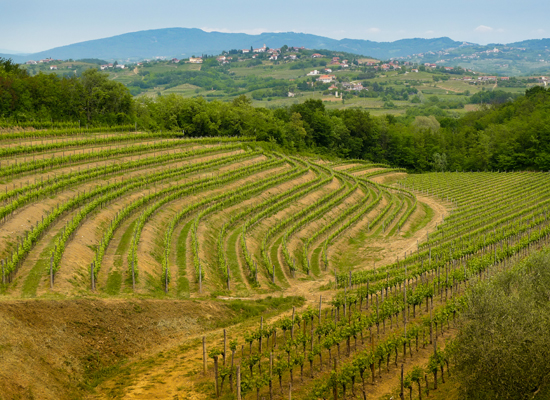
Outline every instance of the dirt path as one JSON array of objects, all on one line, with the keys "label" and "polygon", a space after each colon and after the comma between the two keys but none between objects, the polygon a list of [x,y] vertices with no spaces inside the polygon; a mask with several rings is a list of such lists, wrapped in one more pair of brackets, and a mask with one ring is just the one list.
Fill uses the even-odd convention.
[{"label": "dirt path", "polygon": [[[126,374],[118,376],[105,382],[90,399],[112,399],[116,392],[116,398],[131,399],[167,398],[174,399],[208,399],[213,391],[213,368],[211,358],[207,362],[207,376],[202,376],[202,359],[201,334],[191,335],[177,347],[172,346],[159,353],[152,353],[133,360],[127,365]],[[401,363],[406,374],[416,366],[424,366],[433,352],[433,348],[428,342],[424,347],[420,336],[417,351],[414,340],[411,344],[411,349],[407,348],[406,355],[399,349],[396,366],[393,352],[388,367],[383,362],[380,373],[376,367],[374,383],[370,371],[366,372],[366,395],[368,400],[380,399],[384,395],[392,393],[399,387]],[[309,365],[306,361],[304,369],[304,381],[301,382],[299,368],[295,369],[293,392],[293,398],[301,398],[309,394],[312,388],[327,377],[327,353],[325,349],[323,356],[324,372],[320,373],[318,358],[314,361],[315,378],[311,379]],[[243,343],[243,334],[258,325],[253,320],[227,328],[229,340],[238,338],[239,344]],[[223,329],[210,330],[205,336],[207,349],[214,347],[223,348]],[[352,358],[359,351],[370,348],[369,334],[367,330],[364,342],[360,339],[351,342]],[[445,342],[456,334],[456,329],[445,326],[444,335],[438,334],[437,343],[440,350],[445,348]],[[388,323],[384,331],[380,327],[380,337],[377,339],[374,331],[375,344],[399,330],[401,326],[396,327],[394,319],[393,330]],[[265,325],[273,324],[283,316],[288,316],[291,312],[286,312],[281,315],[264,320]],[[344,342],[339,364],[350,361],[346,353],[346,347]],[[279,385],[276,378],[274,384],[275,399],[285,399],[279,393]],[[425,314],[424,310],[418,309],[416,318],[408,321],[418,323]],[[236,355],[236,366],[240,363],[242,350],[238,345]],[[361,397],[361,380],[356,380],[355,392]],[[269,397],[266,386],[260,392],[262,398]],[[226,378],[224,386],[224,393],[228,393],[229,383]],[[289,376],[285,374],[283,384],[288,384]],[[433,378],[429,375],[430,390],[433,386]],[[254,398],[255,394],[251,392],[245,398]],[[248,349],[245,345],[244,355],[247,356]],[[223,366],[223,360],[220,356],[219,363]],[[352,391],[348,386],[348,397]],[[229,352],[228,365],[231,359]]]},{"label": "dirt path", "polygon": [[[367,255],[367,259],[354,267],[354,269],[372,268],[373,264],[380,266],[395,262],[398,257],[402,259],[405,253],[409,254],[417,249],[417,244],[425,240],[427,233],[434,230],[436,225],[440,223],[444,217],[449,214],[449,208],[444,204],[430,197],[422,196],[417,196],[418,200],[417,211],[420,206],[420,202],[427,204],[434,212],[433,218],[423,227],[407,238],[400,235],[395,235],[391,237],[382,237],[370,238],[366,235],[363,244],[359,243],[359,248],[355,251],[359,254]],[[283,290],[284,294],[304,296],[309,301],[314,301],[318,296],[320,287],[328,285],[334,279],[332,274],[333,268],[329,268],[328,272],[322,273],[320,277],[305,281],[293,278],[291,287]],[[342,235],[329,247],[334,250],[328,254],[332,265],[338,261],[332,258],[352,250],[349,243],[363,230],[368,222],[388,203],[384,200],[373,210],[356,225]],[[409,217],[408,221],[401,230],[402,234],[407,231],[416,212]],[[376,230],[375,227],[370,233]]]},{"label": "dirt path", "polygon": [[[434,210],[434,216],[423,228],[417,231],[411,236],[407,238],[402,235],[396,235],[392,237],[380,237],[368,241],[364,246],[360,247],[360,251],[368,252],[368,248],[381,249],[377,253],[376,265],[383,265],[392,263],[396,261],[398,257],[402,259],[405,255],[417,250],[418,243],[424,241],[428,232],[435,229],[436,224],[440,223],[445,216],[449,213],[448,209],[442,204],[437,202],[433,199],[421,196],[417,196],[419,202],[423,202],[429,205]],[[406,232],[409,226],[410,222],[418,211],[417,209],[409,218],[409,222],[402,228],[401,232]],[[417,208],[422,205],[418,204]]]},{"label": "dirt path", "polygon": [[460,90],[448,88],[440,85],[437,85],[438,88],[448,91],[457,93],[461,93],[464,91]]}]

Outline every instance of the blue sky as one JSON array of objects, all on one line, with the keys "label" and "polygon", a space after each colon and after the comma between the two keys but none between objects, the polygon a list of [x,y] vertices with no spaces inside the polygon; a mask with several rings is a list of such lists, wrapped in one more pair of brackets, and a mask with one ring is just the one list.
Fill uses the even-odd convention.
[{"label": "blue sky", "polygon": [[402,38],[447,36],[453,39],[481,43],[507,43],[521,40],[550,37],[550,1],[532,0],[464,0],[452,2],[441,0],[348,0],[344,1],[304,0],[253,1],[249,0],[203,0],[197,1],[163,0],[0,0],[0,49],[24,52],[36,52],[68,44],[142,30],[175,27],[197,28],[225,32],[259,33],[289,31],[310,33],[338,39],[344,38],[365,39],[377,41],[394,41]]}]

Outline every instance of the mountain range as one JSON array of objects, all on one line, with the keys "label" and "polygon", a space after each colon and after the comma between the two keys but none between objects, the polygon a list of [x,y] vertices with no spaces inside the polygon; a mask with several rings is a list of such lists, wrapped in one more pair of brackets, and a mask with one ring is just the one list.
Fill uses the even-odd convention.
[{"label": "mountain range", "polygon": [[16,62],[49,58],[66,60],[71,59],[96,58],[106,60],[139,60],[160,57],[169,57],[186,58],[194,55],[209,54],[218,55],[224,50],[258,48],[265,44],[272,48],[278,48],[284,45],[347,52],[382,59],[405,56],[416,53],[442,50],[463,44],[446,37],[430,39],[404,39],[391,42],[377,42],[368,40],[352,39],[338,40],[311,34],[289,32],[281,33],[264,33],[257,35],[238,33],[207,32],[196,28],[167,28],[134,32],[106,38],[87,41],[64,46],[32,54],[21,55],[15,54],[0,54],[0,57],[11,58]]},{"label": "mountain range", "polygon": [[447,37],[427,39],[421,38],[402,39],[392,42],[379,42],[357,39],[336,39],[310,34],[290,32],[252,35],[241,33],[208,32],[194,28],[166,28],[128,33],[111,37],[81,42],[32,54],[0,54],[4,58],[10,58],[19,63],[50,58],[63,60],[94,59],[124,62],[151,59],[158,57],[175,58],[187,58],[191,56],[210,55],[219,55],[223,50],[261,48],[264,44],[271,48],[278,48],[284,45],[322,50],[341,51],[383,60],[394,58],[406,59],[420,63],[430,62],[448,66],[460,66],[482,72],[509,76],[550,73],[550,39],[536,39],[507,44],[497,44],[481,45],[453,40]]}]

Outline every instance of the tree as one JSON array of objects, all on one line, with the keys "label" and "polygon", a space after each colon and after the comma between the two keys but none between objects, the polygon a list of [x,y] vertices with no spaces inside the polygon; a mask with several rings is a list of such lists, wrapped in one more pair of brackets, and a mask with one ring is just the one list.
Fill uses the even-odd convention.
[{"label": "tree", "polygon": [[413,125],[418,131],[423,130],[429,130],[433,132],[438,132],[440,127],[440,124],[438,120],[432,115],[428,116],[416,116]]},{"label": "tree", "polygon": [[89,69],[83,72],[82,77],[78,82],[77,89],[79,99],[80,107],[89,123],[96,119],[114,123],[117,118],[117,114],[130,114],[132,107],[132,98],[127,88],[121,84],[109,80],[107,75],[94,69]]},{"label": "tree", "polygon": [[21,69],[19,64],[13,62],[13,60],[0,57],[0,70],[3,70],[5,73],[10,74],[21,76],[28,76],[27,72],[23,69]]},{"label": "tree", "polygon": [[446,170],[447,162],[447,158],[445,153],[440,154],[435,152],[433,156],[434,160],[434,170],[442,172]]},{"label": "tree", "polygon": [[531,257],[515,270],[503,272],[493,277],[483,285],[477,285],[468,296],[466,308],[461,321],[461,327],[452,347],[451,358],[454,363],[455,374],[460,385],[462,399],[550,399],[550,344],[548,337],[550,326],[550,254],[547,250]]}]

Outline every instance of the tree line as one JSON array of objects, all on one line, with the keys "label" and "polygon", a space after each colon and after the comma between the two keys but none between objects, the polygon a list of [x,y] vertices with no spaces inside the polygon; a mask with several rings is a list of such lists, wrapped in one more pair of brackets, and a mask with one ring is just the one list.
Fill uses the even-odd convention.
[{"label": "tree line", "polygon": [[362,108],[327,109],[321,100],[310,100],[284,107],[272,109],[252,106],[250,99],[243,95],[234,98],[231,102],[209,101],[201,97],[185,98],[175,95],[163,96],[153,99],[145,97],[133,98],[126,86],[108,79],[108,75],[95,70],[87,70],[81,77],[61,78],[55,75],[39,74],[31,77],[17,65],[8,60],[0,60],[0,119],[17,123],[32,120],[80,121],[87,124],[115,124],[136,122],[142,130],[177,130],[191,136],[255,136],[258,140],[271,142],[293,151],[310,151],[345,158],[366,159],[418,172],[434,170],[550,170],[550,90],[537,86],[516,99],[506,98],[499,93],[481,104],[478,110],[458,117],[436,107],[412,108],[403,116],[374,116]]},{"label": "tree line", "polygon": [[132,122],[133,99],[127,88],[120,84],[109,80],[107,75],[92,69],[84,71],[80,77],[60,77],[54,74],[48,74],[40,73],[31,77],[26,70],[8,60],[0,58],[0,118],[12,121],[16,126],[18,122],[34,120],[49,121],[80,121],[84,124],[122,124]]}]

